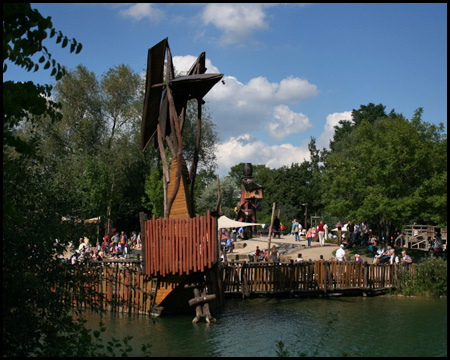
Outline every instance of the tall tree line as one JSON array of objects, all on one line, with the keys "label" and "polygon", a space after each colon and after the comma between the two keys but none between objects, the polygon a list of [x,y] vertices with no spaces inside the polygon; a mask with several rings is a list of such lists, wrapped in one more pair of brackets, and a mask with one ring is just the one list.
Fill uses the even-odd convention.
[{"label": "tall tree line", "polygon": [[[306,208],[301,205],[307,203],[308,223],[311,226],[309,215],[318,215],[332,226],[338,221],[368,222],[374,232],[378,233],[381,221],[390,233],[414,222],[442,227],[447,225],[447,137],[442,123],[438,125],[427,123],[422,120],[423,109],[418,107],[412,119],[407,119],[393,110],[387,115],[384,105],[370,103],[352,111],[352,121],[342,120],[335,128],[335,132],[328,149],[318,149],[313,137],[309,143],[310,159],[276,169],[270,169],[262,165],[253,164],[255,181],[264,187],[265,198],[262,202],[258,221],[269,222],[273,201],[277,204],[282,220],[288,224],[295,218],[303,224]],[[229,176],[235,179],[236,190],[240,188],[240,177],[242,173],[242,163],[231,168]]]}]

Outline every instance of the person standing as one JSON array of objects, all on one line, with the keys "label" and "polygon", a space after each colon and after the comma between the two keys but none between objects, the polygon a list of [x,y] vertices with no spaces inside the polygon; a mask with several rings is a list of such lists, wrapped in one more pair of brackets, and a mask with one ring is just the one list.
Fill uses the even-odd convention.
[{"label": "person standing", "polygon": [[308,230],[307,233],[306,237],[307,236],[308,243],[308,247],[311,247],[312,238],[312,234],[311,230]]},{"label": "person standing", "polygon": [[413,262],[412,258],[408,255],[407,254],[405,250],[403,250],[401,254],[402,254],[402,259],[401,259],[403,264],[411,264]]},{"label": "person standing", "polygon": [[280,256],[277,250],[275,245],[273,245],[270,253],[269,258],[274,263],[279,261]]},{"label": "person standing", "polygon": [[299,241],[299,224],[296,219],[294,219],[292,227],[292,231],[293,231],[295,237],[295,241]]},{"label": "person standing", "polygon": [[324,246],[325,242],[325,231],[323,221],[320,221],[319,225],[317,231],[318,229],[319,240],[320,246]]},{"label": "person standing", "polygon": [[123,255],[125,252],[125,244],[127,244],[127,236],[124,232],[124,231],[121,232],[120,241],[120,245],[122,252]]},{"label": "person standing", "polygon": [[359,230],[360,228],[358,224],[356,222],[354,225],[353,242],[356,245],[360,245]]},{"label": "person standing", "polygon": [[352,241],[354,245],[354,243],[355,243],[353,235],[354,233],[354,223],[353,223],[350,221],[349,220],[347,225],[348,237],[348,241]]},{"label": "person standing", "polygon": [[115,235],[112,236],[112,243],[118,244],[119,240],[119,233],[117,232],[116,231]]},{"label": "person standing", "polygon": [[341,262],[345,260],[346,261],[344,246],[342,243],[339,248],[336,252],[336,261],[340,261]]},{"label": "person standing", "polygon": [[364,221],[363,221],[360,228],[362,235],[362,244],[363,246],[367,246],[368,245],[369,233],[369,228],[368,224]]},{"label": "person standing", "polygon": [[280,237],[280,225],[281,227],[280,221],[277,215],[274,220],[273,226],[273,230],[275,233],[274,238],[278,233],[279,239]]}]

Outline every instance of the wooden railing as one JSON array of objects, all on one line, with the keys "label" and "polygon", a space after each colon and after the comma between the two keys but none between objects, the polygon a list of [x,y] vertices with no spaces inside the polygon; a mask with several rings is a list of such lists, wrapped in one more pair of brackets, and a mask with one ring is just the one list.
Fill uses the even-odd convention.
[{"label": "wooden railing", "polygon": [[198,271],[202,271],[206,268],[211,268],[212,264],[218,261],[219,255],[219,244],[217,238],[217,219],[210,215],[209,210],[206,216],[199,216],[189,219],[156,219],[154,216],[152,220],[145,221],[145,238],[144,249],[145,271],[147,275],[152,276],[180,275]]},{"label": "wooden railing", "polygon": [[398,286],[399,279],[398,275],[399,271],[414,271],[414,265],[407,266],[382,264],[376,265],[357,262],[333,262],[314,261],[295,263],[291,261],[290,263],[242,263],[228,264],[225,269],[224,290],[226,294],[241,294],[246,297],[251,294],[292,293],[332,292],[338,290],[356,290],[369,291]]},{"label": "wooden railing", "polygon": [[133,266],[111,265],[105,265],[101,263],[95,264],[94,263],[87,266],[75,266],[69,270],[78,274],[78,283],[73,285],[71,291],[67,293],[69,297],[67,300],[71,301],[75,307],[82,308],[88,307],[93,308],[99,308],[111,311],[122,312],[132,312],[138,314],[148,314],[154,304],[154,294],[156,290],[156,281],[149,277],[144,273]]}]

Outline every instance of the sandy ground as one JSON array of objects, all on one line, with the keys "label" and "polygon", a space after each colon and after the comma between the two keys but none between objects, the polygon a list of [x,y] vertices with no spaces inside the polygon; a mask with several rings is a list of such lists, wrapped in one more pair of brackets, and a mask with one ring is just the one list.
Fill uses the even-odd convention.
[{"label": "sandy ground", "polygon": [[[325,260],[334,260],[333,252],[338,249],[337,245],[329,244],[325,244],[324,246],[320,246],[319,242],[312,242],[312,247],[307,247],[307,240],[301,240],[296,242],[294,236],[286,235],[279,238],[271,238],[271,248],[274,244],[280,252],[282,262],[291,259],[295,260],[299,254],[302,254],[302,258],[305,260],[319,260],[320,255],[323,255]],[[261,250],[267,248],[268,244],[268,236],[262,237],[257,237],[246,240],[238,240],[236,247],[231,254],[228,252],[228,259],[235,258],[238,260],[248,260],[247,255],[255,252],[257,245]],[[240,244],[246,244],[243,248],[238,248]]]}]

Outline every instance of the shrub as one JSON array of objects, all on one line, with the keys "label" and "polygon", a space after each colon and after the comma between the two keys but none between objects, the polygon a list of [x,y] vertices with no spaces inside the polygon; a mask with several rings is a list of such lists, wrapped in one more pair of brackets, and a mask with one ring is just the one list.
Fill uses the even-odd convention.
[{"label": "shrub", "polygon": [[416,295],[439,296],[447,296],[447,261],[443,259],[428,259],[416,265],[414,273],[412,273],[406,269],[399,271],[399,282],[400,286],[396,292],[406,295]]}]

